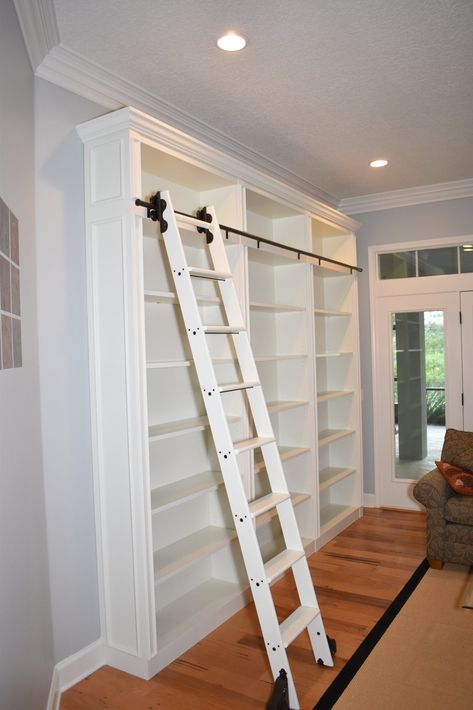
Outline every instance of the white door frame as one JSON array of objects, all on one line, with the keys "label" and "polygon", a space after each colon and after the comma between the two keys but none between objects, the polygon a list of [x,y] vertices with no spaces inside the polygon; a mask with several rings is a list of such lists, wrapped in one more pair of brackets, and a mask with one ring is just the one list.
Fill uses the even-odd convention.
[{"label": "white door frame", "polygon": [[385,455],[375,443],[379,440],[380,415],[376,385],[379,380],[376,365],[376,355],[379,339],[375,319],[377,299],[381,297],[404,295],[420,295],[424,294],[473,291],[473,274],[462,274],[383,280],[378,279],[378,255],[382,253],[388,253],[456,245],[473,242],[473,234],[437,239],[433,239],[373,245],[368,248],[370,301],[372,388],[373,427],[374,471],[375,486],[374,503],[378,508],[381,504],[381,495],[383,480],[382,460]]},{"label": "white door frame", "polygon": [[461,293],[462,333],[462,359],[464,364],[463,373],[464,415],[464,429],[468,431],[473,431],[473,377],[468,367],[473,361],[473,277],[472,280],[471,290]]}]

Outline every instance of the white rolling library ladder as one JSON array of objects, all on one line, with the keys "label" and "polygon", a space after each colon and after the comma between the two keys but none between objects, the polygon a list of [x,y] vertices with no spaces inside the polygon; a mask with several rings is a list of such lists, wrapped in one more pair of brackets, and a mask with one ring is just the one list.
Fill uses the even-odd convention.
[{"label": "white rolling library ladder", "polygon": [[[159,222],[201,390],[251,589],[274,679],[283,671],[288,685],[290,707],[296,710],[299,706],[293,678],[289,666],[286,649],[298,635],[307,629],[316,662],[333,667],[331,649],[335,649],[335,642],[326,636],[311,577],[273,430],[232,276],[215,210],[211,207],[201,209],[196,217],[174,212],[169,192],[157,192],[148,205],[148,218]],[[238,460],[239,453],[261,449],[272,492],[250,503],[247,499]],[[255,436],[237,442],[233,441],[221,396],[237,390],[245,391]],[[264,564],[254,525],[254,519],[270,510],[277,511],[286,548]],[[218,381],[207,341],[209,337],[231,336],[237,367],[242,380],[223,384]],[[271,583],[291,568],[301,604],[280,625],[270,589]],[[224,322],[220,324],[203,324],[193,281],[201,279],[214,281],[219,287]],[[205,233],[212,268],[189,266],[179,230]],[[137,205],[144,205],[143,201],[137,200]]]},{"label": "white rolling library ladder", "polygon": [[[124,108],[78,126],[85,150],[85,202],[91,410],[98,572],[104,661],[115,668],[150,679],[249,602],[251,592],[270,596],[268,581],[280,573],[270,560],[288,564],[303,581],[304,555],[312,554],[362,514],[360,404],[355,221],[334,209],[264,173],[133,108]],[[197,304],[191,313],[211,330],[189,338],[165,244],[166,233],[135,202],[167,190],[175,213],[165,221],[176,220]],[[278,628],[270,603],[264,634],[272,649],[308,622],[318,603],[300,582],[300,603],[294,590],[293,607],[309,608],[297,626]],[[214,205],[225,241],[220,249],[195,230],[218,228],[192,216],[205,205]],[[241,486],[230,503],[224,484],[238,466]],[[246,563],[239,544],[239,532],[249,540],[257,555]],[[206,405],[220,413],[216,451]],[[330,657],[321,628],[314,654],[328,664]],[[298,648],[311,648],[305,631],[287,650],[289,661]],[[285,651],[272,651],[275,673],[286,667]],[[277,440],[254,449],[240,442],[268,438]],[[201,352],[207,368],[198,373],[196,367]],[[222,272],[226,278],[203,278],[210,271]],[[242,326],[246,329],[236,334],[227,330]],[[197,357],[191,350],[200,342]]]}]

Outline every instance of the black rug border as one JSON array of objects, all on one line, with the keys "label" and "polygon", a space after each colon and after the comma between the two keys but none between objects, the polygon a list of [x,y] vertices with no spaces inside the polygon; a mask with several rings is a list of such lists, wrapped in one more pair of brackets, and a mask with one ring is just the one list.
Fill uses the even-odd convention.
[{"label": "black rug border", "polygon": [[330,710],[354,677],[404,605],[429,568],[428,560],[424,559],[406,583],[399,593],[338,674],[334,680],[317,702],[312,710]]}]

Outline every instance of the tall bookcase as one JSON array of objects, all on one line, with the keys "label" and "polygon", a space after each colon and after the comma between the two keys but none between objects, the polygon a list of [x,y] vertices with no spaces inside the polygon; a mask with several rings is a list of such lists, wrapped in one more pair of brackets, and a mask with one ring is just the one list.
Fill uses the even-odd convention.
[{"label": "tall bookcase", "polygon": [[[354,222],[344,215],[130,107],[78,126],[85,148],[85,167],[90,359],[98,561],[101,590],[101,616],[106,662],[147,679],[231,615],[249,599],[246,577],[163,244],[157,224],[143,218],[144,212],[134,201],[162,189],[169,190],[175,210],[189,213],[212,203],[221,223],[275,242],[355,264]],[[361,514],[362,491],[359,449],[360,429],[356,279],[351,270],[272,245],[229,232],[225,243],[247,325],[305,547],[309,554]],[[249,453],[242,456],[241,471],[249,501],[266,495],[268,484],[262,459]],[[226,414],[236,441],[250,436],[252,428],[242,392],[226,396]],[[215,338],[212,354],[221,383],[238,379],[231,339]],[[206,324],[221,324],[222,312],[214,282],[200,280],[197,298]],[[259,516],[257,534],[265,557],[273,557],[282,543],[277,516]],[[208,267],[204,242],[189,233],[183,237],[189,264]]]}]

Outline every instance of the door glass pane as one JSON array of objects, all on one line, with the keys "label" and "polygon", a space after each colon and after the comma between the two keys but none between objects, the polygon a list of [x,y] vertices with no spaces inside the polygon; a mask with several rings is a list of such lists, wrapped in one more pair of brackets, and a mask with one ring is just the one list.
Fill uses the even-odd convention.
[{"label": "door glass pane", "polygon": [[457,246],[449,247],[434,249],[418,250],[419,276],[429,276],[445,274],[453,274],[458,273]]},{"label": "door glass pane", "polygon": [[416,276],[416,268],[415,261],[416,251],[411,251],[409,252],[403,252],[380,254],[379,257],[379,278],[382,279],[407,278]]},{"label": "door glass pane", "polygon": [[469,273],[473,272],[473,245],[471,244],[460,246],[460,267],[461,273]]},{"label": "door glass pane", "polygon": [[406,312],[392,314],[392,326],[393,330],[392,345],[393,351],[395,446],[396,459],[395,464],[395,478],[400,479],[411,479],[416,480],[435,467],[435,460],[439,460],[445,432],[445,364],[444,315],[443,311]]}]

